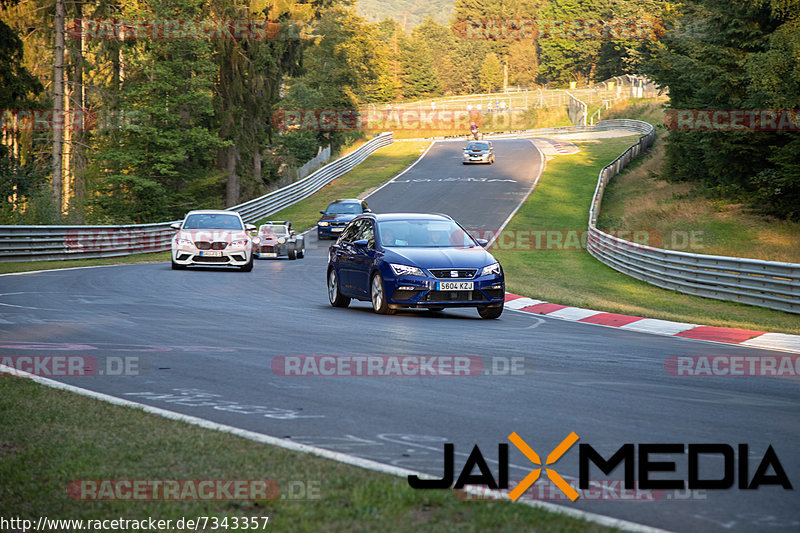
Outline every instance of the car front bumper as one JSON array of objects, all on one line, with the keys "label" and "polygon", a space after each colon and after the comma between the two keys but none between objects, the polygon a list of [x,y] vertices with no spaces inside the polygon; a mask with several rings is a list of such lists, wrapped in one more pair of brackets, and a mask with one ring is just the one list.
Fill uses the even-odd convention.
[{"label": "car front bumper", "polygon": [[[385,291],[387,295],[387,302],[394,307],[469,307],[502,305],[505,300],[505,294],[504,275],[496,274],[465,279],[441,279],[430,276],[397,276],[389,269],[388,273],[382,272]],[[438,282],[473,282],[473,290],[438,290]]]},{"label": "car front bumper", "polygon": [[341,234],[346,224],[341,226],[317,226],[318,233],[318,237],[325,238],[338,238]]},{"label": "car front bumper", "polygon": [[268,258],[284,256],[288,256],[288,242],[283,244],[271,245],[263,245],[259,246],[258,251],[257,258]]},{"label": "car front bumper", "polygon": [[221,255],[215,256],[204,255],[210,252],[216,252],[211,250],[200,250],[188,248],[175,249],[173,246],[172,255],[172,259],[174,263],[185,266],[195,265],[214,266],[243,266],[249,263],[251,255],[250,249],[238,248],[228,249],[219,251]]}]

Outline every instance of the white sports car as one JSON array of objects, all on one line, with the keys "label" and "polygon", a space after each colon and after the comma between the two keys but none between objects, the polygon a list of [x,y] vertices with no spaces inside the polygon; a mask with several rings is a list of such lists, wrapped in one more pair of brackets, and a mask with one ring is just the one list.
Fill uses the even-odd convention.
[{"label": "white sports car", "polygon": [[175,223],[171,227],[178,231],[172,241],[172,268],[176,270],[192,265],[221,266],[235,266],[246,272],[252,271],[254,241],[248,232],[257,229],[251,224],[244,224],[239,214],[235,212],[220,210],[196,210],[188,212],[182,223]]}]

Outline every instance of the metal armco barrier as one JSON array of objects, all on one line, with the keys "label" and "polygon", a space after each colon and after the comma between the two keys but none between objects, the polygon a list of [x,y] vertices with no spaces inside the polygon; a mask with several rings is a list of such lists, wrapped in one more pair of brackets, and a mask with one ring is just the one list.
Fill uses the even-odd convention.
[{"label": "metal armco barrier", "polygon": [[597,259],[618,271],[659,287],[699,296],[742,303],[800,314],[800,264],[721,256],[697,254],[656,248],[624,240],[600,231],[596,226],[605,187],[628,163],[649,148],[655,137],[654,129],[650,124],[631,120],[610,120],[598,122],[597,129],[630,129],[643,134],[638,143],[627,150],[614,161],[601,170],[590,209],[587,250]]},{"label": "metal armco barrier", "polygon": [[[22,226],[8,225],[0,226],[0,262],[43,260],[82,259],[120,256],[169,250],[175,232],[170,227],[173,221],[150,224],[118,225],[72,225]],[[227,209],[239,212],[245,222],[252,223],[308,197],[335,179],[341,176],[363,161],[376,150],[393,143],[393,133],[387,132],[375,137],[351,153],[325,166],[306,177],[278,190]]]}]

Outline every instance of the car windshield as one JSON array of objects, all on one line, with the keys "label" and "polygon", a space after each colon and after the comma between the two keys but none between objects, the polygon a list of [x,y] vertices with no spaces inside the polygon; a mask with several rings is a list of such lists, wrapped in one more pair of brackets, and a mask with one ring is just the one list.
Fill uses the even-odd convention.
[{"label": "car windshield", "polygon": [[260,234],[273,234],[279,236],[284,236],[288,234],[286,226],[280,225],[262,225],[260,229]]},{"label": "car windshield", "polygon": [[452,220],[440,220],[414,219],[412,220],[401,220],[379,221],[378,226],[381,245],[391,247],[422,247],[445,248],[470,248],[478,246],[477,242],[462,228]]},{"label": "car windshield", "polygon": [[489,147],[488,143],[469,143],[466,149],[469,150],[487,150],[490,148]]},{"label": "car windshield", "polygon": [[207,214],[194,214],[187,216],[184,224],[183,229],[220,229],[243,230],[243,224],[238,216],[231,214]]},{"label": "car windshield", "polygon": [[358,214],[362,213],[360,203],[335,203],[330,205],[329,205],[326,211],[326,214]]}]

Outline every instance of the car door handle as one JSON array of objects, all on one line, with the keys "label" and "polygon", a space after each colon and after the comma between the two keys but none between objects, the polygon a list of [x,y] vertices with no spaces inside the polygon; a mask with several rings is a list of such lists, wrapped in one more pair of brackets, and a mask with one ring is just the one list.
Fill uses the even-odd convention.
[{"label": "car door handle", "polygon": [[349,260],[352,261],[355,259],[355,256],[351,256],[353,255],[349,256]]}]

